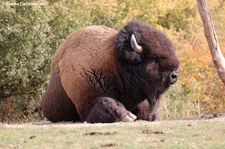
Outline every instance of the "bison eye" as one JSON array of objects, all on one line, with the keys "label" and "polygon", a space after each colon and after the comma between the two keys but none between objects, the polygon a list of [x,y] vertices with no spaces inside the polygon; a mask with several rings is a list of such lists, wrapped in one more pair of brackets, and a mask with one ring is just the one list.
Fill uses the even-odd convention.
[{"label": "bison eye", "polygon": [[166,58],[166,57],[161,56],[159,57],[154,58],[157,59],[158,62],[164,61]]}]

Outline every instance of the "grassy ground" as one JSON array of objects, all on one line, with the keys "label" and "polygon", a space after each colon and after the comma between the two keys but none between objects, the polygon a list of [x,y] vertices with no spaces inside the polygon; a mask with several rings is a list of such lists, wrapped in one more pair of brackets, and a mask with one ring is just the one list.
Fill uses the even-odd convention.
[{"label": "grassy ground", "polygon": [[26,124],[0,124],[0,148],[14,148],[29,149],[38,148],[36,149],[44,148],[48,149],[52,148],[56,149],[60,148],[64,149],[69,148],[79,149],[92,148],[125,148],[130,149],[135,148],[139,149],[144,148],[193,148],[199,149],[204,148],[204,149],[209,148],[215,149],[216,148],[225,148],[225,117],[206,120],[184,120],[162,121],[151,122],[139,121],[131,123],[98,124],[46,124],[42,123]]}]

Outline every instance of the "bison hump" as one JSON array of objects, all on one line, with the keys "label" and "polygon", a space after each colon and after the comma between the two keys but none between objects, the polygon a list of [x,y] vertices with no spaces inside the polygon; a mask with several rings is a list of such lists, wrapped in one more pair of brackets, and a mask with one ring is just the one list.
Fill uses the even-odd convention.
[{"label": "bison hump", "polygon": [[115,66],[114,47],[114,43],[117,32],[116,30],[107,27],[101,26],[90,26],[83,29],[74,32],[67,37],[58,51],[52,64],[52,72],[59,72],[62,82],[64,88],[70,99],[74,102],[76,106],[79,106],[79,101],[81,94],[87,88],[88,84],[86,77],[84,77],[84,71],[95,70],[100,70],[105,71],[101,69],[110,69]]}]

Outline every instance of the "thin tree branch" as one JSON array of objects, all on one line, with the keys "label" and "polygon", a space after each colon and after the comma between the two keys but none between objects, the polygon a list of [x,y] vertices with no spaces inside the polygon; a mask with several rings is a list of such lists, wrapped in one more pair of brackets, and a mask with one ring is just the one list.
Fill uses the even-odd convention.
[{"label": "thin tree branch", "polygon": [[220,46],[217,37],[214,25],[212,19],[211,14],[209,10],[207,1],[205,0],[197,0],[198,8],[203,24],[204,28],[205,35],[207,40],[208,44],[212,57],[213,60],[218,74],[225,86],[225,60],[220,48]]}]

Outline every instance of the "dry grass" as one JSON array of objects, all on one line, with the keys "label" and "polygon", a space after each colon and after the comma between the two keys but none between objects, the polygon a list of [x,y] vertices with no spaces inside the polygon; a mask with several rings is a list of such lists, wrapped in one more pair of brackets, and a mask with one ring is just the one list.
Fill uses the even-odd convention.
[{"label": "dry grass", "polygon": [[68,123],[55,124],[39,122],[38,123],[16,124],[0,124],[0,148],[20,148],[24,149],[37,148],[57,149],[66,148],[74,148],[78,149],[91,148],[153,148],[224,148],[225,144],[225,116],[220,118],[217,118],[205,120],[181,120],[149,122],[139,121],[132,123],[97,124],[85,124],[78,123],[74,124]]}]

